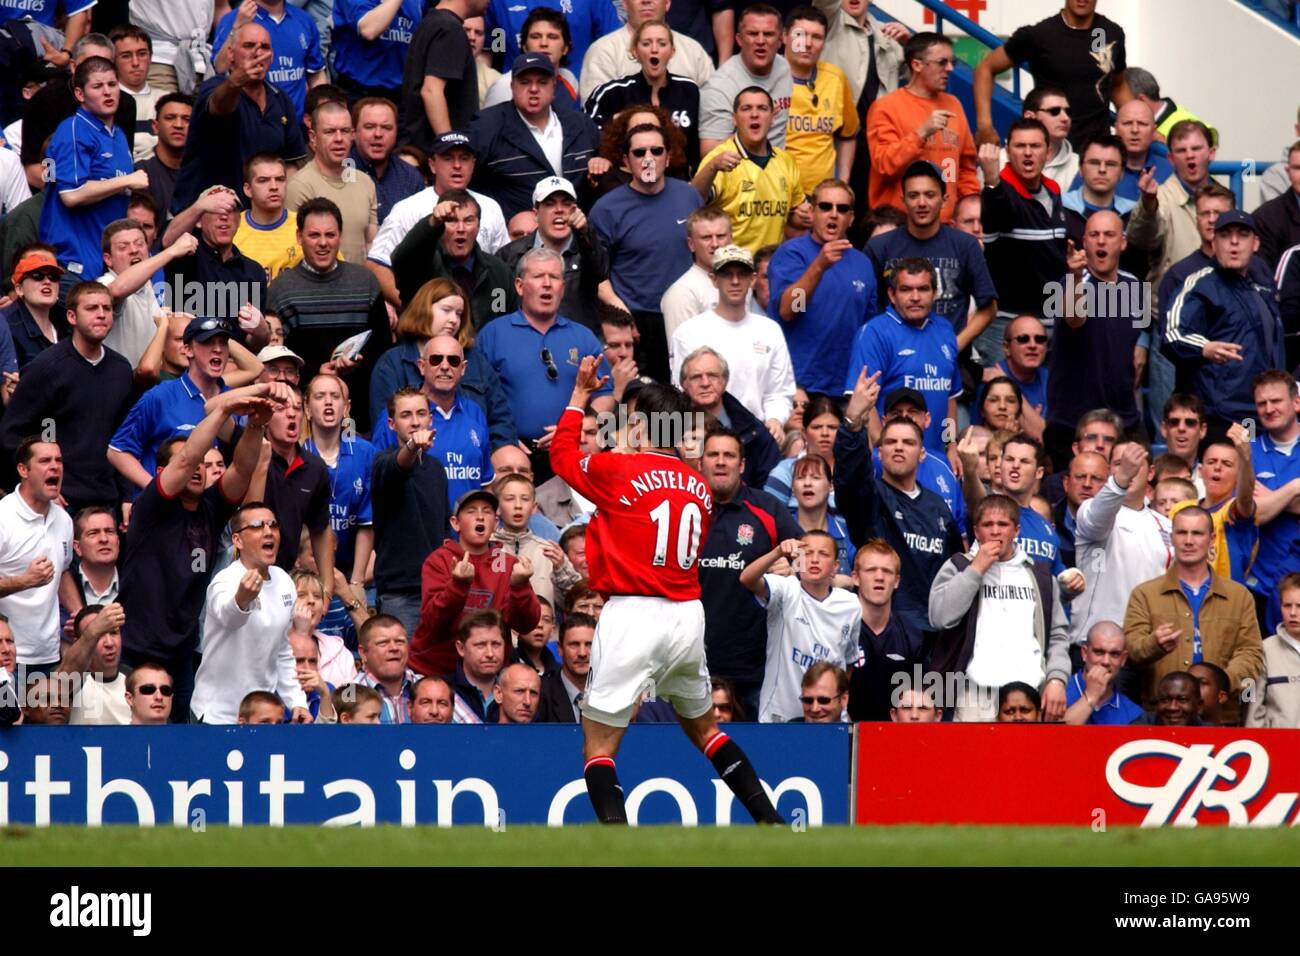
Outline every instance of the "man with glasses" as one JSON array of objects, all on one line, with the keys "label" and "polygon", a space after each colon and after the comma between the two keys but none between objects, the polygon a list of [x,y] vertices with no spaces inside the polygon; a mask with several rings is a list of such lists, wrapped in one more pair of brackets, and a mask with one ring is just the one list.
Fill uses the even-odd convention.
[{"label": "man with glasses", "polygon": [[[918,159],[909,164],[902,176],[902,202],[907,218],[905,227],[891,230],[870,240],[863,249],[875,269],[877,287],[881,293],[880,310],[888,306],[886,278],[902,259],[917,257],[929,259],[938,274],[938,292],[933,311],[948,322],[956,333],[959,349],[964,351],[969,344],[992,320],[996,312],[996,291],[977,238],[940,221],[949,188],[944,175],[931,161]],[[975,311],[969,310],[973,298]]]},{"label": "man with glasses", "polygon": [[[587,356],[602,357],[601,344],[589,329],[559,313],[564,290],[563,259],[558,252],[542,246],[529,251],[520,259],[516,272],[515,286],[521,308],[483,327],[476,344],[499,374],[522,441],[531,453],[535,484],[551,478],[549,447],[556,422],[564,410],[582,359]],[[613,409],[612,390],[607,382],[594,392],[593,404],[598,412]]]},{"label": "man with glasses", "polygon": [[736,436],[742,445],[743,480],[746,485],[758,489],[763,487],[771,470],[781,461],[779,446],[760,418],[752,414],[728,388],[731,371],[728,361],[710,346],[702,345],[686,354],[681,363],[679,374],[680,386],[695,408],[725,424]]},{"label": "man with glasses", "polygon": [[827,661],[819,661],[808,668],[802,677],[799,701],[803,711],[803,716],[791,719],[790,723],[841,723],[844,719],[844,713],[849,701],[849,679],[845,670]]},{"label": "man with glasses", "polygon": [[1180,459],[1187,464],[1190,472],[1190,479],[1197,488],[1198,498],[1205,495],[1204,481],[1200,473],[1199,450],[1201,442],[1205,440],[1208,430],[1204,413],[1204,404],[1196,394],[1179,392],[1171,395],[1165,403],[1159,431],[1167,446],[1167,453]]},{"label": "man with glasses", "polygon": [[[1117,195],[1117,190],[1124,166],[1124,145],[1119,138],[1109,133],[1100,133],[1088,138],[1080,150],[1079,173],[1070,189],[1065,191],[1066,183],[1057,180],[1062,187],[1062,202],[1065,212],[1067,239],[1082,249],[1086,221],[1092,214],[1101,211],[1114,211],[1126,228],[1137,201]],[[1146,277],[1150,259],[1144,250],[1133,247],[1124,249],[1120,258],[1121,268],[1141,279]]]},{"label": "man with glasses", "polygon": [[1022,398],[1022,426],[1031,433],[1043,434],[1048,405],[1048,372],[1044,365],[1048,354],[1047,347],[1049,338],[1041,322],[1032,315],[1017,316],[1008,326],[1004,340],[1004,356],[997,364],[984,370],[984,380],[977,391],[976,398],[971,410],[972,424],[982,424],[982,402],[987,382],[1002,375],[1012,378],[1020,389]]},{"label": "man with glasses", "polygon": [[869,258],[853,247],[847,235],[853,220],[854,191],[845,182],[827,179],[814,189],[811,233],[783,242],[769,260],[769,316],[778,320],[785,334],[797,382],[810,394],[840,395],[848,366],[845,348],[827,348],[827,343],[848,343],[876,307],[876,282]]},{"label": "man with glasses", "polygon": [[273,511],[261,502],[246,502],[236,511],[230,523],[236,560],[214,576],[208,589],[204,611],[204,645],[191,705],[191,722],[214,724],[236,724],[241,700],[250,689],[274,689],[291,709],[293,723],[310,723],[306,697],[296,678],[295,660],[288,638],[291,622],[297,631],[303,619],[311,621],[308,610],[296,606],[296,587],[286,572],[275,565],[282,531]]},{"label": "man with glasses", "polygon": [[[1076,456],[1089,452],[1100,454],[1109,465],[1113,452],[1123,433],[1122,423],[1114,412],[1106,408],[1094,408],[1080,417],[1075,427],[1072,442],[1068,447],[1049,446],[1045,449],[1055,468],[1057,462],[1068,463]],[[1054,505],[1065,498],[1064,483],[1068,470],[1062,468],[1044,479],[1039,493]],[[1051,438],[1053,433],[1049,430],[1046,437]]]},{"label": "man with glasses", "polygon": [[962,107],[956,97],[946,91],[956,60],[951,40],[936,33],[924,32],[914,35],[905,46],[905,58],[913,75],[907,86],[879,98],[867,113],[867,137],[871,147],[871,174],[868,197],[871,209],[883,205],[903,206],[902,178],[915,160],[924,159],[945,171],[945,179],[956,186],[945,194],[940,219],[951,222],[958,198],[979,192],[975,144]]},{"label": "man with glasses", "polygon": [[686,183],[665,176],[668,160],[665,134],[660,128],[644,123],[629,130],[620,148],[626,165],[633,174],[630,182],[605,194],[592,208],[590,219],[609,252],[612,289],[633,314],[638,332],[637,364],[642,371],[663,382],[668,380],[668,348],[661,303],[668,288],[691,267],[692,253],[683,239],[683,229],[696,209],[705,204],[699,192]]},{"label": "man with glasses", "polygon": [[[1072,125],[1071,106],[1066,92],[1058,86],[1044,84],[1036,85],[1024,99],[1023,117],[1035,119],[1042,123],[1049,133],[1048,156],[1042,173],[1060,186],[1063,193],[1074,181],[1079,171],[1081,151],[1076,153],[1070,142],[1069,135]],[[1005,166],[1006,155],[1001,159]]]},{"label": "man with glasses", "polygon": [[126,680],[125,698],[130,712],[130,725],[163,725],[168,723],[172,713],[175,688],[170,676],[164,667],[151,663],[145,663],[138,666],[129,673]]}]

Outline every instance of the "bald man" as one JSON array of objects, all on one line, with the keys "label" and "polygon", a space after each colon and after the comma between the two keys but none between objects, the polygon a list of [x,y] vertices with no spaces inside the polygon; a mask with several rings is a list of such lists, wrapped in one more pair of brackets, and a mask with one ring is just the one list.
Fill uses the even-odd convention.
[{"label": "bald man", "polygon": [[1117,678],[1128,658],[1125,634],[1120,626],[1109,619],[1097,623],[1090,629],[1082,652],[1083,668],[1072,676],[1067,685],[1065,723],[1075,725],[1124,725],[1136,723],[1143,718],[1143,708],[1118,691]]},{"label": "bald man", "polygon": [[493,690],[493,695],[499,707],[499,724],[526,724],[532,722],[536,714],[540,696],[540,677],[532,667],[522,664],[512,664],[502,671]]},{"label": "bald man", "polygon": [[1162,183],[1174,173],[1173,166],[1165,156],[1158,156],[1150,152],[1150,147],[1156,136],[1156,127],[1152,110],[1147,104],[1135,98],[1118,109],[1115,124],[1115,133],[1123,142],[1125,153],[1125,164],[1116,194],[1135,203],[1141,198],[1139,181],[1145,169],[1151,168],[1157,183]]}]

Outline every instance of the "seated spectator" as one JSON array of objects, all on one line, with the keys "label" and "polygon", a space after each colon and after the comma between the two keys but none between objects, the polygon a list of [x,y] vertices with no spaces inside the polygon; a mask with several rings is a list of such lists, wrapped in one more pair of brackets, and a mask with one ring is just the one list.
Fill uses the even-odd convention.
[{"label": "seated spectator", "polygon": [[382,717],[385,712],[385,699],[380,692],[370,687],[357,683],[334,689],[331,700],[339,724],[379,724],[383,722]]},{"label": "seated spectator", "polygon": [[882,96],[871,105],[866,116],[867,139],[870,144],[871,172],[868,202],[873,207],[884,205],[902,206],[903,173],[918,159],[924,159],[947,171],[949,180],[955,180],[955,187],[944,196],[942,221],[950,221],[958,198],[978,192],[975,143],[961,103],[946,89],[957,62],[950,37],[923,31],[910,37],[903,55],[912,75],[908,85]]},{"label": "seated spectator", "polygon": [[537,624],[531,631],[515,634],[516,647],[510,657],[510,663],[521,663],[530,666],[543,678],[560,669],[560,664],[548,646],[555,631],[556,617],[553,604],[546,598],[539,595],[540,616]]},{"label": "seated spectator", "polygon": [[512,416],[498,375],[481,350],[475,347],[475,322],[465,295],[450,278],[435,278],[424,284],[402,312],[396,329],[397,344],[383,352],[372,371],[370,393],[371,419],[376,435],[385,430],[388,401],[403,387],[425,388],[425,380],[421,365],[421,350],[430,339],[443,335],[455,337],[460,343],[465,361],[465,368],[459,384],[460,392],[480,407],[487,420],[491,451],[516,443],[517,437]]},{"label": "seated spectator", "polygon": [[1014,681],[999,688],[997,722],[1037,723],[1042,721],[1042,707],[1041,696],[1035,687],[1019,681]]},{"label": "seated spectator", "polygon": [[536,716],[540,695],[540,678],[532,668],[522,664],[509,664],[502,669],[493,690],[493,697],[498,709],[498,724],[531,724]]},{"label": "seated spectator", "polygon": [[294,619],[295,588],[287,573],[274,565],[280,545],[280,527],[273,511],[261,502],[244,502],[231,518],[231,531],[236,560],[213,576],[205,603],[203,657],[196,674],[191,710],[197,723],[226,724],[235,723],[243,688],[274,686],[293,711],[293,723],[310,722],[306,698],[295,677],[293,653],[286,637],[292,623],[295,631],[310,633],[310,613],[304,621]]},{"label": "seated spectator", "polygon": [[77,558],[69,572],[77,591],[86,605],[96,604],[103,605],[114,603],[119,589],[118,561],[121,553],[121,539],[114,509],[101,506],[92,506],[78,511],[73,520],[74,528],[73,551]]},{"label": "seated spectator", "polygon": [[491,539],[493,543],[500,544],[508,554],[527,557],[532,569],[529,583],[538,600],[545,599],[554,606],[558,596],[562,595],[582,578],[572,566],[557,543],[543,539],[530,530],[529,522],[536,508],[536,493],[531,481],[522,475],[508,474],[491,484],[498,498],[500,522]]},{"label": "seated spectator", "polygon": [[[824,659],[841,669],[853,666],[862,655],[855,630],[861,613],[858,604],[847,591],[831,587],[837,564],[835,539],[824,531],[810,531],[797,540],[788,540],[750,564],[741,573],[740,582],[754,594],[767,613],[767,654],[759,714],[760,722],[786,723],[795,718],[798,695],[795,682],[813,663]],[[785,558],[798,575],[784,576],[767,573],[778,560]]]},{"label": "seated spectator", "polygon": [[1181,671],[1172,671],[1161,678],[1155,690],[1153,715],[1149,723],[1158,726],[1203,726],[1207,723],[1201,717],[1202,699],[1199,683],[1191,674]]},{"label": "seated spectator", "polygon": [[366,96],[351,105],[352,124],[355,130],[355,138],[349,157],[358,169],[373,181],[376,193],[378,224],[382,224],[396,203],[417,194],[425,188],[424,179],[419,170],[404,162],[398,161],[394,154],[397,141],[398,111],[394,101],[389,98]]},{"label": "seated spectator", "polygon": [[733,242],[753,253],[763,246],[782,241],[786,224],[798,229],[811,227],[811,207],[804,192],[798,167],[791,155],[772,141],[776,121],[785,124],[786,105],[777,110],[771,94],[761,86],[745,86],[735,96],[732,106],[733,135],[722,140],[704,156],[692,184],[704,201],[715,203],[726,211],[732,222]]},{"label": "seated spectator", "polygon": [[404,627],[397,618],[381,613],[368,619],[362,627],[359,636],[358,649],[363,669],[355,684],[374,689],[380,697],[382,716],[377,722],[388,724],[410,723],[410,692],[417,675],[408,665],[408,638]]},{"label": "seated spectator", "polygon": [[1300,728],[1300,575],[1292,573],[1282,578],[1278,586],[1282,619],[1275,633],[1263,640],[1264,662],[1263,671],[1254,687],[1254,693],[1246,697],[1244,725],[1248,727],[1281,727]]},{"label": "seated spectator", "polygon": [[878,538],[865,541],[855,557],[853,579],[857,589],[860,625],[856,630],[861,655],[849,673],[850,702],[848,712],[851,721],[884,721],[890,719],[895,692],[901,687],[918,691],[922,689],[913,685],[927,662],[925,632],[892,612],[893,597],[899,586],[901,562],[898,553],[886,542]]},{"label": "seated spectator", "polygon": [[712,678],[711,682],[714,720],[719,723],[742,722],[746,721],[746,716],[743,705],[736,696],[730,681],[724,678]]},{"label": "seated spectator", "polygon": [[[288,642],[293,656],[295,676],[298,685],[307,702],[306,708],[313,721],[333,722],[337,719],[332,709],[331,694],[335,686],[323,678],[320,669],[320,650],[315,632],[306,630],[314,616],[313,611],[304,606],[300,598],[294,609],[295,625],[304,628],[297,631],[292,625],[288,635]],[[277,722],[284,722],[288,713],[281,702],[280,718]],[[357,676],[353,667],[353,679]]]},{"label": "seated spectator", "polygon": [[482,208],[475,196],[463,190],[447,190],[440,195],[436,206],[427,218],[414,224],[392,251],[390,257],[393,279],[401,302],[410,303],[421,287],[434,278],[450,278],[469,299],[471,316],[479,330],[491,319],[510,311],[515,306],[515,293],[510,270],[498,256],[485,251],[479,244]]},{"label": "seated spectator", "polygon": [[[327,365],[348,382],[358,431],[369,432],[369,392],[371,372],[378,358],[391,342],[390,322],[377,279],[358,263],[337,261],[343,220],[339,208],[327,199],[311,199],[298,208],[297,216],[297,240],[305,256],[300,264],[281,273],[269,288],[267,303],[285,325],[287,346],[304,359],[303,374],[310,378]],[[365,336],[361,344],[342,354],[339,347],[352,336]]]},{"label": "seated spectator", "polygon": [[580,707],[590,667],[591,650],[597,622],[595,617],[580,611],[566,614],[558,643],[561,665],[541,678],[541,698],[536,717],[538,723],[580,723],[582,719]]},{"label": "seated spectator", "polygon": [[849,700],[849,680],[846,672],[827,661],[818,661],[810,666],[801,679],[799,699],[804,716],[791,719],[790,723],[840,723],[844,721]]},{"label": "seated spectator", "polygon": [[[427,675],[452,672],[451,640],[466,612],[476,609],[496,609],[507,626],[518,632],[533,629],[541,611],[529,582],[534,569],[527,556],[514,557],[499,547],[491,548],[491,537],[497,526],[498,499],[491,491],[480,489],[464,493],[457,502],[451,524],[460,540],[449,540],[430,554],[423,564],[420,623],[412,641],[412,663],[417,672]],[[475,604],[468,603],[472,591]]]},{"label": "seated spectator", "polygon": [[505,664],[506,658],[501,615],[493,610],[471,612],[460,621],[454,646],[459,658],[452,673],[448,675],[456,694],[453,722],[461,724],[501,723],[501,705],[495,695],[497,679]]},{"label": "seated spectator", "polygon": [[146,661],[135,665],[127,676],[125,694],[125,699],[131,714],[130,725],[165,725],[170,721],[173,703],[174,688],[171,676],[162,666]]},{"label": "seated spectator", "polygon": [[756,488],[763,487],[780,461],[780,453],[770,429],[729,390],[731,369],[724,357],[708,345],[702,345],[690,352],[682,359],[678,375],[683,390],[695,408],[724,424],[735,433],[742,446],[744,466],[743,479],[746,485]]},{"label": "seated spectator", "polygon": [[[1256,683],[1263,668],[1263,654],[1252,596],[1244,587],[1213,572],[1208,559],[1213,536],[1213,518],[1199,506],[1187,506],[1172,518],[1173,562],[1165,574],[1137,586],[1129,599],[1124,625],[1132,661],[1146,673],[1145,700],[1155,702],[1162,678],[1201,660],[1221,666],[1231,677],[1234,698],[1246,685],[1247,679]],[[1235,720],[1239,713],[1234,699],[1225,710],[1228,720]],[[1195,678],[1190,678],[1198,709],[1201,696]],[[1191,627],[1174,623],[1190,619]]]},{"label": "seated spectator", "polygon": [[31,243],[17,249],[13,258],[12,294],[15,300],[0,313],[6,320],[14,353],[13,360],[7,360],[0,371],[12,375],[22,371],[43,350],[70,335],[66,308],[62,301],[60,281],[64,271],[56,259],[54,247],[43,243]]},{"label": "seated spectator", "polygon": [[1204,722],[1212,726],[1238,726],[1239,722],[1226,723],[1223,718],[1223,709],[1228,702],[1231,683],[1229,678],[1223,669],[1214,664],[1204,661],[1190,665],[1187,672],[1197,680],[1202,699],[1201,715]]},{"label": "seated spectator", "polygon": [[125,697],[126,675],[120,668],[121,630],[125,617],[120,605],[87,604],[73,618],[73,642],[65,648],[56,673],[71,675],[75,686],[68,723],[75,725],[126,725],[131,723],[131,710]]},{"label": "seated spectator", "polygon": [[441,677],[424,677],[416,681],[412,688],[412,698],[410,707],[412,724],[448,724],[452,722],[454,707],[454,693],[449,682]]},{"label": "seated spectator", "polygon": [[302,260],[303,251],[297,240],[297,222],[285,205],[287,174],[285,161],[276,153],[258,153],[249,158],[244,165],[242,189],[250,207],[239,215],[234,242],[244,255],[263,266],[268,284],[282,272],[295,266]]},{"label": "seated spectator", "polygon": [[76,113],[60,123],[47,148],[49,183],[55,201],[45,201],[40,217],[40,239],[54,246],[57,257],[69,270],[63,282],[66,289],[74,281],[95,280],[103,270],[100,239],[107,224],[126,217],[126,190],[149,188],[146,173],[134,170],[129,134],[114,125],[120,94],[113,60],[93,55],[78,66],[72,82],[78,105]]},{"label": "seated spectator", "polygon": [[577,203],[577,191],[568,180],[555,176],[542,179],[533,190],[533,204],[538,225],[499,250],[499,256],[512,273],[525,253],[536,246],[545,246],[560,254],[564,261],[564,296],[561,302],[561,311],[594,331],[599,332],[598,314],[601,301],[621,308],[610,282],[608,254],[601,239]]},{"label": "seated spectator", "polygon": [[246,694],[239,703],[236,725],[276,725],[284,723],[285,707],[278,695],[271,692],[258,690]]},{"label": "seated spectator", "polygon": [[953,718],[958,721],[990,721],[997,714],[994,689],[1016,680],[1043,689],[1043,711],[1047,721],[1060,721],[1065,711],[1065,692],[1070,673],[1066,616],[1057,582],[1048,568],[1029,557],[1016,543],[1024,509],[1008,496],[996,495],[985,498],[974,511],[973,526],[978,545],[971,554],[959,553],[943,565],[929,594],[929,622],[940,633],[934,646],[930,668],[946,675],[965,675],[958,689]]},{"label": "seated spectator", "polygon": [[566,617],[575,613],[586,614],[598,621],[606,599],[591,587],[584,579],[570,590],[565,603],[564,612]]},{"label": "seated spectator", "polygon": [[1143,710],[1120,690],[1118,678],[1128,659],[1125,636],[1122,628],[1110,620],[1100,620],[1087,631],[1087,638],[1082,648],[1082,669],[1074,673],[1067,684],[1065,723],[1075,725],[1124,725],[1142,722]]},{"label": "seated spectator", "polygon": [[889,720],[894,723],[933,723],[940,720],[941,714],[934,700],[931,692],[923,688],[906,688],[899,693],[897,705],[889,707]]}]

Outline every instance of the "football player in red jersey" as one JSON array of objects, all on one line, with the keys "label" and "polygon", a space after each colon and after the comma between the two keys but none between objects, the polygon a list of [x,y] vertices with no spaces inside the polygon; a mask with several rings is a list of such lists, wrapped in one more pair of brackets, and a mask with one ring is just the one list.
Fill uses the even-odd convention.
[{"label": "football player in red jersey", "polygon": [[584,407],[606,378],[597,376],[597,358],[588,356],[581,363],[570,401],[555,430],[550,452],[553,469],[577,492],[598,506],[585,532],[590,584],[607,598],[595,635],[582,707],[584,739],[584,777],[598,819],[609,824],[628,822],[613,759],[636,705],[649,688],[671,702],[687,737],[709,758],[723,779],[758,823],[783,823],[746,755],[715,723],[704,645],[704,618],[696,567],[697,552],[712,515],[713,503],[706,480],[681,461],[676,448],[695,416],[689,400],[674,387],[653,383],[639,389],[628,429],[629,454],[585,454],[579,449]]}]

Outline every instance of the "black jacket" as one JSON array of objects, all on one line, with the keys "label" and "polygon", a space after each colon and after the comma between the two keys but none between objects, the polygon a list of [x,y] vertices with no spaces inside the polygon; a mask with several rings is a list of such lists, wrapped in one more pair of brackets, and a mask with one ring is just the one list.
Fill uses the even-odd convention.
[{"label": "black jacket", "polygon": [[[507,221],[519,212],[533,208],[532,191],[540,180],[556,174],[535,138],[521,117],[512,101],[481,110],[470,125],[469,133],[477,156],[474,183],[476,189],[497,199]],[[600,133],[587,114],[572,110],[554,110],[563,130],[561,174],[579,189],[579,203],[589,209],[591,197],[587,188],[587,162],[598,154]]]},{"label": "black jacket", "polygon": [[[563,253],[565,293],[561,305],[561,314],[586,326],[599,336],[600,332],[597,304],[598,287],[609,277],[609,260],[607,248],[589,222],[584,229],[572,233],[572,240]],[[497,255],[513,275],[519,261],[527,251],[535,247],[538,234],[535,230],[498,250]]]},{"label": "black jacket", "polygon": [[[416,225],[396,247],[391,256],[392,269],[402,302],[409,303],[424,284],[434,278],[445,278],[454,282],[452,265],[445,256],[441,241],[445,228],[441,223],[432,223],[426,218]],[[473,291],[471,307],[475,329],[479,329],[491,319],[512,312],[517,308],[514,284],[510,269],[496,256],[486,252],[476,243],[473,255]]]},{"label": "black jacket", "polygon": [[557,670],[542,677],[539,704],[533,723],[576,723],[571,703],[559,671]]},{"label": "black jacket", "polygon": [[1284,193],[1262,204],[1253,213],[1260,240],[1259,254],[1271,269],[1275,269],[1284,251],[1300,242],[1300,196],[1295,189],[1289,189]]},{"label": "black jacket", "polygon": [[753,488],[759,489],[763,488],[771,471],[781,460],[780,450],[765,425],[728,391],[723,393],[723,409],[729,418],[731,430],[736,433],[742,443],[745,460],[745,467],[742,477],[743,482]]},{"label": "black jacket", "polygon": [[1004,168],[998,181],[986,184],[982,192],[982,221],[985,237],[985,254],[990,274],[996,287],[999,314],[1044,316],[1045,298],[1042,287],[1047,279],[1055,280],[1066,273],[1066,225],[1059,186],[1045,177],[1042,184],[1052,197],[1050,213],[1032,196],[1008,166]]},{"label": "black jacket", "polygon": [[928,658],[927,634],[893,613],[883,633],[877,635],[861,622],[859,629],[859,645],[864,655],[850,671],[848,711],[851,721],[889,721],[895,692],[922,687]]}]

